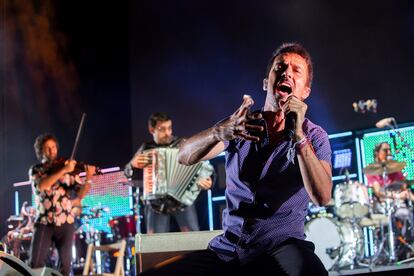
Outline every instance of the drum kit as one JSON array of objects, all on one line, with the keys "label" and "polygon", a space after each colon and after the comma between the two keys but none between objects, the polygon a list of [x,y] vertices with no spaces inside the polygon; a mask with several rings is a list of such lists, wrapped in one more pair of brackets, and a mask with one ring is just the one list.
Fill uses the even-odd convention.
[{"label": "drum kit", "polygon": [[[87,250],[89,243],[97,246],[109,244],[117,242],[125,238],[129,244],[133,244],[136,231],[136,220],[134,215],[117,216],[110,219],[107,225],[111,228],[111,233],[95,229],[90,220],[101,218],[103,212],[108,212],[110,208],[104,207],[89,208],[89,213],[83,213],[81,217],[84,223],[75,231],[72,259],[73,268],[75,273],[77,272],[82,273],[84,267]],[[113,262],[113,256],[95,256],[100,259],[95,260],[97,265],[101,266],[110,270]],[[132,251],[130,255],[126,251],[126,258],[132,259]]]},{"label": "drum kit", "polygon": [[[133,248],[135,235],[137,232],[137,221],[136,216],[132,215],[117,216],[110,219],[107,225],[112,229],[110,233],[93,228],[93,220],[102,218],[103,214],[109,212],[109,208],[104,206],[93,207],[83,206],[83,210],[89,210],[81,214],[75,222],[76,230],[74,236],[74,242],[72,250],[72,266],[75,274],[81,274],[84,266],[87,250],[89,244],[98,245],[103,245],[117,242],[125,238],[129,244],[129,249]],[[33,223],[35,219],[35,211],[34,207],[23,205],[22,209],[29,210],[18,216],[11,215],[7,220],[8,233],[2,239],[0,243],[1,250],[18,258],[24,262],[28,262],[30,254],[30,245],[33,235]],[[48,264],[53,267],[57,266],[59,261],[56,249],[51,248],[51,253],[48,260]],[[109,261],[105,263],[98,261],[104,267],[108,267],[113,265],[112,256],[108,256],[111,258],[101,258]],[[133,253],[131,249],[130,252],[126,252],[125,257],[128,258],[130,263],[133,258]],[[126,269],[125,274],[130,276],[132,272]]]},{"label": "drum kit", "polygon": [[29,256],[29,252],[31,240],[33,235],[33,227],[35,216],[35,208],[31,206],[27,206],[27,202],[24,202],[19,216],[12,215],[8,218],[6,222],[8,230],[7,234],[1,239],[2,251],[3,251],[16,257],[24,261],[28,260]]},{"label": "drum kit", "polygon": [[[333,200],[325,207],[316,207],[310,204],[309,213],[305,227],[306,238],[315,244],[315,252],[321,260],[327,270],[354,269],[360,267],[372,267],[378,265],[389,265],[397,263],[402,263],[414,260],[414,236],[412,195],[410,189],[413,181],[400,181],[391,183],[383,188],[385,197],[380,201],[373,192],[372,187],[368,187],[357,181],[353,181],[346,175],[346,181],[335,186]],[[378,176],[385,179],[392,173],[401,172],[406,163],[390,160],[384,162],[371,164],[364,168],[364,174]],[[409,196],[403,199],[398,196],[404,193]]]},{"label": "drum kit", "polygon": [[[122,240],[126,240],[127,245],[126,248],[124,262],[125,275],[135,275],[135,270],[133,267],[133,262],[135,251],[135,235],[140,231],[141,227],[140,204],[136,203],[133,210],[134,215],[129,214],[125,215],[111,217],[108,222],[110,229],[110,233],[93,228],[92,220],[102,218],[104,213],[110,212],[109,208],[104,206],[100,206],[89,208],[84,206],[83,209],[87,209],[89,213],[84,213],[80,216],[83,220],[83,224],[80,225],[75,233],[72,259],[73,267],[75,274],[82,274],[85,262],[88,245],[92,244],[97,246],[120,242]],[[102,251],[99,255],[95,255],[94,263],[97,270],[102,272],[107,271],[113,271],[116,260],[116,252],[111,253]],[[142,186],[142,182],[135,182],[130,181],[120,183],[136,188],[136,192],[132,195],[138,202],[139,198],[139,185]]]}]

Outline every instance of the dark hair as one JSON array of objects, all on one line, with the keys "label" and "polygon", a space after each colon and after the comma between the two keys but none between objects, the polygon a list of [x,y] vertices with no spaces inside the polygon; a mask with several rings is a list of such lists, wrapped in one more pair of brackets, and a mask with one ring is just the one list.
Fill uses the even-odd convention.
[{"label": "dark hair", "polygon": [[55,135],[50,133],[45,133],[40,135],[35,139],[34,148],[37,159],[41,162],[42,162],[43,154],[43,144],[49,140],[53,140],[56,144],[58,148],[59,146],[57,139]]},{"label": "dark hair", "polygon": [[154,128],[156,126],[157,122],[163,122],[171,120],[170,116],[165,112],[154,112],[149,116],[148,123],[149,126]]},{"label": "dark hair", "polygon": [[383,145],[385,144],[390,145],[388,142],[382,142],[377,144],[376,144],[373,151],[374,156],[374,160],[376,158],[378,153]]},{"label": "dark hair", "polygon": [[294,53],[299,55],[303,58],[304,58],[307,64],[308,70],[308,85],[310,88],[312,83],[313,77],[313,66],[310,54],[308,52],[301,44],[295,42],[293,43],[284,43],[275,50],[272,54],[267,66],[265,78],[267,78],[272,68],[273,63],[276,57],[283,54],[290,53]]}]

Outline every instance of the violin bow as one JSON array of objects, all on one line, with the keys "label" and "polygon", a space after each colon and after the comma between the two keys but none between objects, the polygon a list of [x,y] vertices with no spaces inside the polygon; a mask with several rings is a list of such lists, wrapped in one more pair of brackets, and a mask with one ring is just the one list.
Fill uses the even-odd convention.
[{"label": "violin bow", "polygon": [[73,159],[76,153],[78,146],[80,137],[83,127],[86,116],[86,113],[83,113],[82,116],[78,130],[75,142],[70,158],[70,160],[74,160]]}]

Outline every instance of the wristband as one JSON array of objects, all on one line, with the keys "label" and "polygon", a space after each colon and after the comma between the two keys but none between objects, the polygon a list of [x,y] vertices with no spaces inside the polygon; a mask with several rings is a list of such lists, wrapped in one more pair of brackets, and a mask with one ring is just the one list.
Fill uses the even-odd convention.
[{"label": "wristband", "polygon": [[289,149],[287,155],[287,159],[294,164],[294,159],[296,152],[296,150],[299,150],[303,148],[308,144],[309,144],[309,141],[305,135],[302,139],[294,143],[293,144]]},{"label": "wristband", "polygon": [[299,149],[297,150],[304,148],[309,142],[309,141],[305,135],[302,139],[296,142],[295,143],[294,145],[296,149]]}]

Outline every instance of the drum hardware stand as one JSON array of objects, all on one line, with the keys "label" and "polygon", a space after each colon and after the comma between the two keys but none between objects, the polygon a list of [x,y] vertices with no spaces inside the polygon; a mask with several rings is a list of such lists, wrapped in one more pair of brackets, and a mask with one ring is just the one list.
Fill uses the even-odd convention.
[{"label": "drum hardware stand", "polygon": [[383,252],[383,250],[385,254],[388,258],[389,253],[384,250],[384,245],[386,244],[387,238],[385,234],[384,233],[384,225],[380,222],[381,240],[379,244],[378,248],[374,255],[372,256],[369,267],[371,269],[377,264],[377,260]]},{"label": "drum hardware stand", "polygon": [[136,267],[138,266],[134,265],[135,276],[142,272],[142,256],[141,252],[142,242],[141,236],[142,232],[141,230],[142,220],[141,212],[140,195],[140,188],[138,184],[136,187],[135,195],[136,199],[136,204],[134,210],[137,216],[136,231],[138,237],[139,243],[139,252],[136,247],[134,252],[138,252],[137,257],[135,261],[139,263],[139,264],[140,271],[137,271]]},{"label": "drum hardware stand", "polygon": [[[395,236],[393,228],[392,215],[393,208],[391,205],[391,199],[387,197],[385,206],[386,210],[386,214],[388,218],[388,221],[386,225],[388,228],[388,232],[386,235],[384,232],[384,226],[386,226],[381,223],[380,225],[381,229],[381,235],[382,239],[380,243],[379,247],[377,251],[374,255],[371,262],[369,262],[373,265],[377,264],[377,260],[383,251],[385,251],[384,252],[388,259],[388,263],[393,263],[396,261],[395,246]],[[386,251],[384,246],[387,242],[388,246],[388,251],[387,249]]]},{"label": "drum hardware stand", "polygon": [[[94,227],[92,226],[89,220],[91,218],[87,218],[86,222],[85,223],[87,226],[85,233],[86,233],[86,238],[87,244],[92,244],[96,246],[100,246],[100,241],[99,234],[101,233],[95,231]],[[102,272],[101,269],[102,268],[101,261],[101,253],[100,251],[96,251],[95,258],[95,264],[97,269],[97,273],[99,274]]]},{"label": "drum hardware stand", "polygon": [[[143,187],[143,181],[134,181],[130,179],[128,179],[130,183],[133,183],[132,187],[135,187],[135,192],[133,195],[135,198],[134,213],[137,217],[136,227],[136,231],[138,240],[138,244],[139,248],[135,248],[135,251],[137,256],[136,261],[139,265],[140,271],[136,271],[136,265],[134,265],[134,269],[135,275],[137,275],[142,272],[142,258],[141,251],[142,243],[141,238],[142,230],[141,232],[142,220],[140,198],[141,193],[140,191],[140,187]],[[135,238],[134,236],[134,240],[135,242]]]},{"label": "drum hardware stand", "polygon": [[[356,234],[358,233],[357,231],[359,227],[359,224],[357,223],[357,219],[354,214],[351,219],[350,222],[352,227],[352,231],[355,235],[356,239],[353,244],[351,249],[353,258],[352,260],[352,264],[350,265],[350,269],[352,270],[359,266],[363,266],[364,265],[360,262],[359,262],[358,258],[360,258],[360,252],[357,252],[357,249],[360,247],[357,245],[361,244],[361,237],[358,237],[360,236]],[[352,207],[353,209],[353,204]]]},{"label": "drum hardware stand", "polygon": [[[388,246],[389,254],[388,256],[391,263],[396,261],[395,246],[395,237],[393,228],[392,215],[393,208],[391,200],[390,195],[392,196],[392,193],[387,194],[387,190],[386,193],[386,198],[385,202],[386,212],[388,219]],[[384,165],[384,169],[382,175],[382,176],[384,183],[387,183],[388,177],[387,169]]]},{"label": "drum hardware stand", "polygon": [[[411,237],[414,237],[413,232],[414,234],[414,229],[413,224],[414,220],[413,219],[413,205],[411,200],[412,196],[412,194],[410,188],[407,189],[409,197],[408,200],[408,209],[410,214],[409,219],[410,226],[409,227],[408,231],[406,231],[406,233],[409,232],[411,235]],[[414,253],[414,247],[405,240],[403,236],[399,236],[398,239],[401,243],[409,249],[410,249],[411,252]],[[402,264],[408,262],[414,261],[414,257],[411,257],[404,260],[397,262],[397,264]]]},{"label": "drum hardware stand", "polygon": [[388,238],[389,260],[390,262],[394,262],[396,261],[395,246],[395,237],[393,228],[392,215],[392,211],[393,209],[391,205],[391,201],[388,197],[386,200],[386,205],[388,220]]},{"label": "drum hardware stand", "polygon": [[406,232],[410,232],[411,236],[411,238],[414,238],[414,211],[412,199],[413,199],[413,195],[411,191],[411,187],[409,187],[407,188],[408,194],[408,208],[410,216],[409,217],[409,221],[410,225],[409,227],[409,231]]}]

